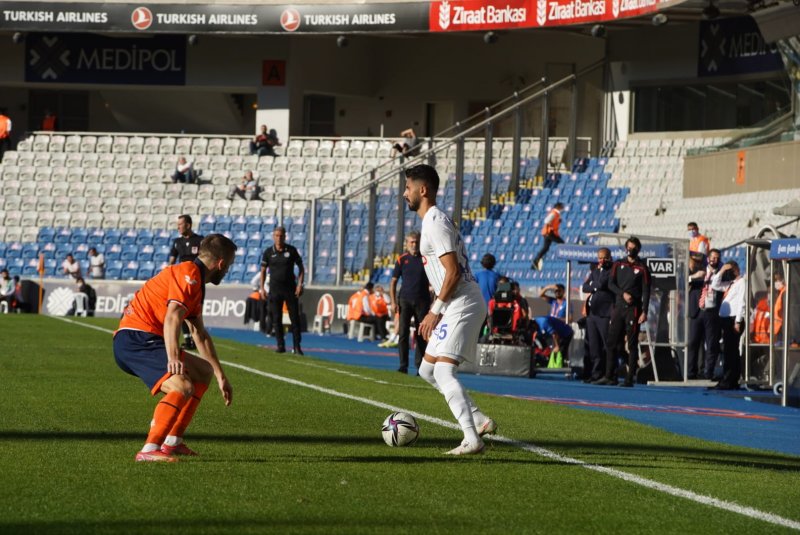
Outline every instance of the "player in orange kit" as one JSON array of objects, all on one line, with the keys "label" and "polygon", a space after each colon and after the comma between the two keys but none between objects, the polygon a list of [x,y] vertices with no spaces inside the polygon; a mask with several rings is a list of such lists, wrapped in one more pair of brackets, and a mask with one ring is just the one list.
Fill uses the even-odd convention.
[{"label": "player in orange kit", "polygon": [[[221,367],[213,342],[204,326],[202,313],[206,282],[219,285],[234,261],[237,247],[231,240],[221,234],[211,234],[201,241],[198,259],[169,266],[145,283],[125,309],[113,342],[115,360],[122,370],[141,379],[155,396],[161,391],[164,395],[157,405],[145,445],[135,457],[135,461],[177,461],[176,455],[197,455],[183,443],[182,438],[213,376],[215,376],[226,405],[231,405],[232,389]],[[184,320],[189,322],[192,336],[200,353],[200,357],[181,351],[179,343],[180,329]]]}]

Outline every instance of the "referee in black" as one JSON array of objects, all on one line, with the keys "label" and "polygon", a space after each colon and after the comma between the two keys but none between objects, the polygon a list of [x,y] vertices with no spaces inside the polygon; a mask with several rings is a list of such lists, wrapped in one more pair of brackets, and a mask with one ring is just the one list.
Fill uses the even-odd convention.
[{"label": "referee in black", "polygon": [[[286,352],[282,319],[284,302],[287,304],[292,328],[294,353],[298,355],[304,355],[300,346],[301,338],[301,330],[298,299],[303,293],[304,268],[302,260],[296,248],[286,243],[286,231],[284,227],[279,226],[274,229],[273,234],[274,245],[266,249],[263,254],[260,273],[261,279],[260,292],[263,299],[267,301],[267,293],[264,288],[267,268],[270,272],[269,285],[269,303],[276,334],[278,354]],[[295,280],[294,266],[298,266],[298,276]]]},{"label": "referee in black", "polygon": [[[431,303],[431,298],[428,279],[425,273],[422,257],[419,251],[420,232],[416,231],[411,231],[406,238],[406,253],[399,257],[395,265],[390,285],[390,293],[394,315],[400,314],[399,325],[399,350],[400,366],[397,370],[402,373],[408,373],[409,359],[409,343],[410,321],[413,316],[417,328],[429,310]],[[425,352],[427,343],[415,330],[415,341],[416,345],[415,364],[418,370]],[[398,300],[397,289],[397,281],[402,278],[402,282]]]},{"label": "referee in black", "polygon": [[[180,236],[173,241],[168,264],[172,265],[178,262],[194,261],[198,257],[200,244],[204,236],[196,235],[192,230],[192,220],[191,216],[185,214],[178,217],[177,228]],[[184,335],[184,349],[197,349],[190,333],[188,325],[185,321],[182,325],[182,331]]]}]

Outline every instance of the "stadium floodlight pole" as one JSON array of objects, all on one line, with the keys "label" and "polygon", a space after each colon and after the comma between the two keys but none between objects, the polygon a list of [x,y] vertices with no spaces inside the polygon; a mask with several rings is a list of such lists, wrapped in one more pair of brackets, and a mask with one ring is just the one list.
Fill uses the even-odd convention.
[{"label": "stadium floodlight pole", "polygon": [[311,230],[308,237],[309,241],[308,246],[309,255],[308,262],[309,269],[306,277],[308,286],[309,285],[313,284],[315,263],[316,249],[315,245],[316,241],[317,202],[317,198],[311,198],[311,219],[309,223]]},{"label": "stadium floodlight pole", "polygon": [[520,172],[521,144],[523,117],[523,111],[521,106],[518,106],[514,113],[514,130],[512,140],[512,174],[509,189],[516,196],[519,190]]},{"label": "stadium floodlight pole", "polygon": [[546,179],[548,171],[549,147],[549,92],[545,89],[543,97],[541,100],[542,112],[542,120],[540,144],[540,149],[539,176],[541,176],[543,180]]},{"label": "stadium floodlight pole", "polygon": [[457,229],[460,231],[460,225],[462,218],[462,209],[463,187],[464,169],[465,147],[465,139],[463,134],[459,134],[456,143],[456,158],[455,181],[455,192],[454,205],[452,217]]},{"label": "stadium floodlight pole", "polygon": [[346,234],[345,233],[345,229],[347,201],[345,198],[340,198],[338,202],[339,206],[338,223],[337,263],[336,285],[340,287],[343,283],[344,257]]},{"label": "stadium floodlight pole", "polygon": [[[488,213],[491,202],[491,195],[492,175],[493,171],[492,164],[493,155],[492,151],[493,147],[493,122],[489,121],[486,125],[485,140],[484,166],[483,187],[483,193],[481,203],[484,213]],[[491,116],[491,110],[487,106],[485,113],[488,120]]]},{"label": "stadium floodlight pole", "polygon": [[370,175],[371,184],[369,190],[368,215],[367,227],[368,235],[366,262],[365,268],[370,270],[374,267],[376,227],[376,214],[377,192],[377,186],[375,182],[375,176],[376,172],[373,168]]}]

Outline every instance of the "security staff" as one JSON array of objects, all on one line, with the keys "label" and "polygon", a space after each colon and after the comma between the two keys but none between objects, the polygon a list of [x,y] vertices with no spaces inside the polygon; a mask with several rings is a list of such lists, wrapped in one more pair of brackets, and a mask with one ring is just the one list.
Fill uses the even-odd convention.
[{"label": "security staff", "polygon": [[[189,261],[193,261],[199,256],[199,250],[203,237],[197,234],[192,231],[192,220],[191,216],[185,214],[178,217],[177,228],[180,236],[173,241],[168,262],[169,265]],[[182,330],[184,337],[184,349],[196,349],[195,343],[190,333],[188,324],[185,321],[182,325]]]},{"label": "security staff", "polygon": [[606,352],[605,347],[608,334],[609,321],[615,300],[615,296],[609,288],[609,280],[612,264],[611,253],[608,248],[603,247],[598,250],[597,257],[597,265],[593,266],[582,286],[583,294],[589,294],[586,304],[586,326],[591,370],[584,370],[584,376],[593,381],[601,379],[605,373],[605,360]]},{"label": "security staff", "polygon": [[[409,341],[410,325],[412,316],[417,327],[430,309],[431,297],[428,280],[424,270],[423,260],[419,250],[420,233],[412,230],[406,238],[406,253],[399,257],[394,268],[390,285],[390,293],[394,316],[399,315],[399,338],[398,343],[400,364],[398,371],[402,373],[408,373],[409,357]],[[419,369],[428,343],[415,331],[415,366]],[[397,283],[401,278],[402,282],[398,300]]]},{"label": "security staff", "polygon": [[650,273],[644,262],[638,258],[642,243],[633,235],[626,242],[627,257],[613,264],[609,278],[609,288],[616,296],[616,300],[610,321],[606,346],[606,372],[604,377],[592,384],[600,384],[617,385],[616,364],[617,352],[627,337],[629,357],[627,374],[623,386],[633,387],[639,353],[638,326],[646,321],[650,298]]},{"label": "security staff", "polygon": [[[279,226],[274,229],[273,234],[274,245],[266,249],[263,254],[261,265],[260,291],[263,299],[269,298],[270,307],[277,340],[277,352],[284,354],[286,350],[282,319],[284,302],[287,306],[292,328],[294,353],[298,355],[304,355],[300,345],[301,339],[301,330],[298,299],[303,293],[304,268],[302,260],[296,248],[286,243],[286,231],[284,227]],[[269,297],[265,289],[266,274],[269,268]],[[294,266],[298,267],[298,275],[295,279]]]},{"label": "security staff", "polygon": [[0,108],[0,160],[2,159],[3,153],[11,149],[11,141],[12,123],[11,119],[7,116],[7,112],[4,108]]}]

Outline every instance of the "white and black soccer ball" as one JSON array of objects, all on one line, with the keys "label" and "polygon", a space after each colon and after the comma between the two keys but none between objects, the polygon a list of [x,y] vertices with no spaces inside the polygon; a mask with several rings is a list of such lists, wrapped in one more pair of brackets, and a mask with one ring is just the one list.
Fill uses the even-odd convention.
[{"label": "white and black soccer ball", "polygon": [[410,414],[403,412],[395,412],[387,417],[383,422],[382,431],[383,438],[387,445],[394,447],[411,446],[416,442],[419,436],[419,426],[415,418]]}]

